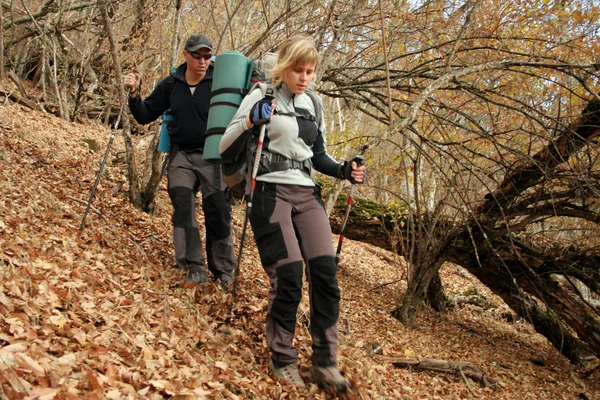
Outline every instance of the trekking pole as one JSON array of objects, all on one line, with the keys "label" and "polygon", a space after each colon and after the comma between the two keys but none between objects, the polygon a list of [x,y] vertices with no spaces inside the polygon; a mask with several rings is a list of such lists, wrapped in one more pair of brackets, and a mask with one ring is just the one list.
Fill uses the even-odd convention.
[{"label": "trekking pole", "polygon": [[[349,196],[348,194],[347,204],[343,221],[341,226],[341,230],[338,243],[336,254],[336,265],[338,265],[345,233],[350,212],[353,201],[353,196],[355,188],[355,183],[352,183],[350,189]],[[363,155],[366,150],[368,146],[364,145],[358,155],[353,158],[351,162],[356,162],[357,167],[361,166],[364,159]]]},{"label": "trekking pole", "polygon": [[87,206],[82,219],[79,228],[79,232],[83,229],[87,215],[91,206],[96,191],[106,164],[107,158],[109,154],[110,150],[124,110],[125,102],[122,98],[120,110],[109,140],[104,156],[102,160],[101,165],[96,177],[95,183],[93,187],[88,201]]},{"label": "trekking pole", "polygon": [[262,124],[259,135],[255,158],[251,173],[251,177],[246,211],[239,248],[239,252],[233,276],[232,301],[230,305],[229,313],[230,317],[233,313],[233,309],[237,294],[237,288],[239,272],[241,264],[242,254],[246,233],[247,226],[252,210],[252,202],[256,184],[256,177],[260,161],[265,133],[266,128],[266,124]]}]

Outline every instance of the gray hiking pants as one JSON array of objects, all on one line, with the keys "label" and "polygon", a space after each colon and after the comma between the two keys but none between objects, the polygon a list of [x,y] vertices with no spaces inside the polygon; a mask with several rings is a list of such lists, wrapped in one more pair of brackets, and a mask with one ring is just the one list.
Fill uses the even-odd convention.
[{"label": "gray hiking pants", "polygon": [[230,282],[235,264],[233,244],[231,233],[231,199],[226,196],[224,191],[225,186],[221,178],[219,165],[212,164],[204,161],[202,151],[186,152],[176,148],[171,151],[168,168],[168,192],[174,209],[172,217],[173,229],[173,237],[177,266],[189,270],[197,270],[206,268],[203,254],[202,243],[198,225],[195,215],[195,201],[198,190],[202,191],[202,206],[205,218],[206,238],[206,250],[208,261],[208,268],[216,279]]},{"label": "gray hiking pants", "polygon": [[285,185],[257,182],[250,219],[263,267],[269,277],[270,285],[266,326],[266,336],[268,345],[272,352],[273,363],[277,367],[296,362],[299,354],[292,344],[294,336],[297,310],[302,296],[303,259],[309,286],[310,316],[310,325],[313,354],[312,359],[313,365],[322,366],[335,365],[338,340],[337,322],[339,317],[339,307],[340,295],[336,274],[335,254],[333,249],[331,228],[320,195],[320,188],[294,185]]}]

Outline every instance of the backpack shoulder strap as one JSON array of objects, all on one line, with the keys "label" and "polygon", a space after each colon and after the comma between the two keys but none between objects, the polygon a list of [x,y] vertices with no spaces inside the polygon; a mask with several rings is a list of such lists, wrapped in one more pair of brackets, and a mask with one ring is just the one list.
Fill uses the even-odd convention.
[{"label": "backpack shoulder strap", "polygon": [[174,87],[175,81],[174,75],[171,73],[170,75],[165,78],[165,97],[170,106],[170,97]]},{"label": "backpack shoulder strap", "polygon": [[249,93],[253,91],[254,89],[258,87],[261,91],[263,98],[273,100],[274,96],[274,90],[273,85],[269,82],[264,82],[260,81],[258,82],[257,82],[250,88]]},{"label": "backpack shoulder strap", "polygon": [[310,97],[313,102],[313,103],[315,110],[315,118],[318,126],[320,126],[320,124],[323,118],[323,108],[322,103],[318,96],[313,89],[309,88],[305,93]]}]

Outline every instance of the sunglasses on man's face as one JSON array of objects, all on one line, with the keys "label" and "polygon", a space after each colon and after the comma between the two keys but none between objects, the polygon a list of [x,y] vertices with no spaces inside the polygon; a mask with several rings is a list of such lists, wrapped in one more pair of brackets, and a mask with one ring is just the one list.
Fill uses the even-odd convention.
[{"label": "sunglasses on man's face", "polygon": [[211,53],[206,54],[202,54],[195,52],[189,52],[190,55],[195,59],[200,60],[198,59],[203,59],[207,61],[211,59],[213,56],[213,54]]}]

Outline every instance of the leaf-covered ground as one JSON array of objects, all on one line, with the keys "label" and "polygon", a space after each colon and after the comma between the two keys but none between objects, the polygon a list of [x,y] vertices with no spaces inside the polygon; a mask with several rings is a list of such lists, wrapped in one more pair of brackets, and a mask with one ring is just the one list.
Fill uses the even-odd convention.
[{"label": "leaf-covered ground", "polygon": [[[174,267],[170,225],[171,208],[163,180],[155,216],[144,214],[129,205],[125,192],[113,189],[125,180],[125,166],[114,157],[123,150],[123,142],[117,134],[103,177],[82,233],[78,228],[111,131],[97,123],[75,124],[4,101],[0,108],[0,399],[330,399],[313,384],[304,394],[273,379],[267,368],[268,354],[264,335],[267,283],[251,236],[245,246],[234,316],[227,321],[232,297],[209,283],[192,289],[179,287],[184,275]],[[506,322],[507,308],[497,298],[454,265],[442,269],[446,292],[462,292],[473,287],[491,303],[490,308],[465,305],[441,316],[424,310],[415,329],[407,329],[389,315],[399,303],[405,286],[402,264],[390,254],[346,239],[339,278],[342,295],[340,327],[339,367],[355,386],[349,398],[372,399],[600,399],[599,372],[584,376],[597,365],[597,359],[577,368],[571,365],[524,321]],[[500,384],[495,392],[459,375],[396,368],[380,356],[419,357],[474,363]],[[298,317],[297,336],[302,376],[309,379],[310,336],[308,329],[308,303],[305,295]],[[243,219],[243,207],[234,208],[235,226],[239,233]],[[99,148],[92,150],[88,139],[98,141]]]}]

